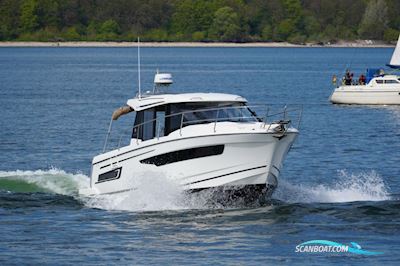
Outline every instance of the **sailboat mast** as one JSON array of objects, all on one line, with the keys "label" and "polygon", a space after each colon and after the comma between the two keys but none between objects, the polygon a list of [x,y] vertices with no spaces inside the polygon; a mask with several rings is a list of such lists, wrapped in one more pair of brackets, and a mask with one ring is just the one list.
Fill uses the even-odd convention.
[{"label": "sailboat mast", "polygon": [[140,39],[138,36],[137,42],[137,46],[138,44],[137,48],[138,56],[137,54],[138,58],[138,98],[141,99],[141,74],[140,67],[141,69],[140,60]]}]

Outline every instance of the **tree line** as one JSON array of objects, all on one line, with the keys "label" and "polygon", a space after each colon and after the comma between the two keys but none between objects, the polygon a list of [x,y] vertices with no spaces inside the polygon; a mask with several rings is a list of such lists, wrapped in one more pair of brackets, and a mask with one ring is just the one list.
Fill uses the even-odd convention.
[{"label": "tree line", "polygon": [[253,42],[286,41],[293,43],[318,42],[333,42],[340,40],[368,39],[390,41],[397,40],[400,32],[400,0],[231,0],[94,0],[0,0],[0,41],[134,41],[139,35],[143,41]]}]

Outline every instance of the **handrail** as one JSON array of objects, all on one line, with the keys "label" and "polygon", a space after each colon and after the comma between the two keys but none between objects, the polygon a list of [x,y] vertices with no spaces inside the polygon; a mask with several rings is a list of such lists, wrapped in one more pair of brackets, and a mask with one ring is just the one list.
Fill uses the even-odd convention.
[{"label": "handrail", "polygon": [[[249,106],[245,105],[241,106],[222,106],[214,108],[206,108],[193,110],[189,110],[163,116],[163,119],[174,117],[181,116],[180,122],[179,131],[180,136],[182,136],[182,129],[185,125],[194,124],[201,122],[209,122],[214,124],[214,133],[216,133],[217,122],[226,122],[230,120],[243,119],[244,121],[232,121],[235,122],[263,122],[265,127],[268,121],[268,118],[277,116],[282,115],[282,120],[286,120],[290,124],[292,120],[287,120],[288,113],[299,111],[297,122],[297,127],[301,126],[300,125],[303,109],[302,105],[296,108],[289,108],[285,105],[282,111],[270,113],[271,107],[262,103],[261,105],[253,105]],[[157,124],[158,117],[141,123],[134,126],[133,128],[123,132],[120,136],[118,143],[118,150],[121,146],[122,137],[128,132],[132,132],[132,129],[137,131],[136,139],[136,143],[139,144],[139,134],[140,130],[143,126],[147,124],[156,122],[156,133],[154,138],[160,139],[161,122]],[[246,109],[250,111],[255,116],[235,116],[219,117],[220,113],[219,110],[229,110],[232,109],[237,109],[241,110]],[[192,113],[210,112],[211,111],[217,111],[214,118],[209,118],[186,121],[184,121],[185,115]],[[266,111],[266,115],[262,117],[256,116],[255,112],[250,109],[253,108],[259,108],[263,106]],[[103,152],[105,152],[107,145],[107,143],[110,138],[111,124],[110,124],[106,139],[104,146]],[[271,126],[275,122],[270,122],[267,131],[269,130]],[[255,121],[246,121],[252,119]]]}]

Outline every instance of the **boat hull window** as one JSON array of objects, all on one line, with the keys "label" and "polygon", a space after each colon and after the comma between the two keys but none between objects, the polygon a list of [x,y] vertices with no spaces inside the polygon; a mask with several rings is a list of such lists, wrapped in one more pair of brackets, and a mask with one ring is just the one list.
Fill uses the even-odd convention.
[{"label": "boat hull window", "polygon": [[99,183],[112,180],[118,179],[121,175],[121,173],[122,167],[120,167],[104,173],[99,175],[97,183]]},{"label": "boat hull window", "polygon": [[215,146],[211,146],[195,148],[188,149],[176,151],[159,155],[144,159],[140,161],[143,164],[152,164],[158,166],[162,166],[164,165],[182,161],[211,156],[219,155],[223,153],[224,149],[224,145],[217,145]]}]

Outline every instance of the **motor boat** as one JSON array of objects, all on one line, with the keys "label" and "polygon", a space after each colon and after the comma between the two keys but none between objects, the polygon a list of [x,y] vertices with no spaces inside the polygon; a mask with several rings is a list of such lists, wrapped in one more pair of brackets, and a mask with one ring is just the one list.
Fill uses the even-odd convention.
[{"label": "motor boat", "polygon": [[[400,75],[396,75],[394,71],[399,71],[400,67],[400,35],[398,41],[390,62],[387,66],[393,69],[392,73],[385,73],[384,69],[367,69],[366,74],[362,74],[358,82],[353,80],[352,75],[349,70],[347,71],[340,85],[335,88],[330,98],[330,102],[337,104],[358,104],[381,105],[396,105],[400,104]],[[336,75],[333,81],[336,86]]]},{"label": "motor boat", "polygon": [[[132,180],[139,176],[154,172],[159,173],[175,182],[186,191],[195,192],[206,189],[218,188],[224,191],[231,191],[245,197],[254,197],[254,195],[271,195],[277,185],[284,159],[299,132],[292,124],[300,123],[301,111],[284,107],[283,110],[271,112],[262,117],[258,116],[252,106],[248,105],[246,99],[238,95],[218,93],[169,93],[167,87],[172,84],[172,75],[167,73],[156,73],[153,90],[143,94],[139,92],[134,98],[128,100],[126,106],[117,109],[113,114],[102,153],[93,158],[89,188],[80,190],[79,193],[88,196],[107,194],[122,193],[135,189]],[[112,123],[123,115],[130,118],[133,123],[130,131],[129,142],[125,147],[120,144],[112,150],[108,150]],[[293,122],[288,117],[295,112],[298,120]]]}]

